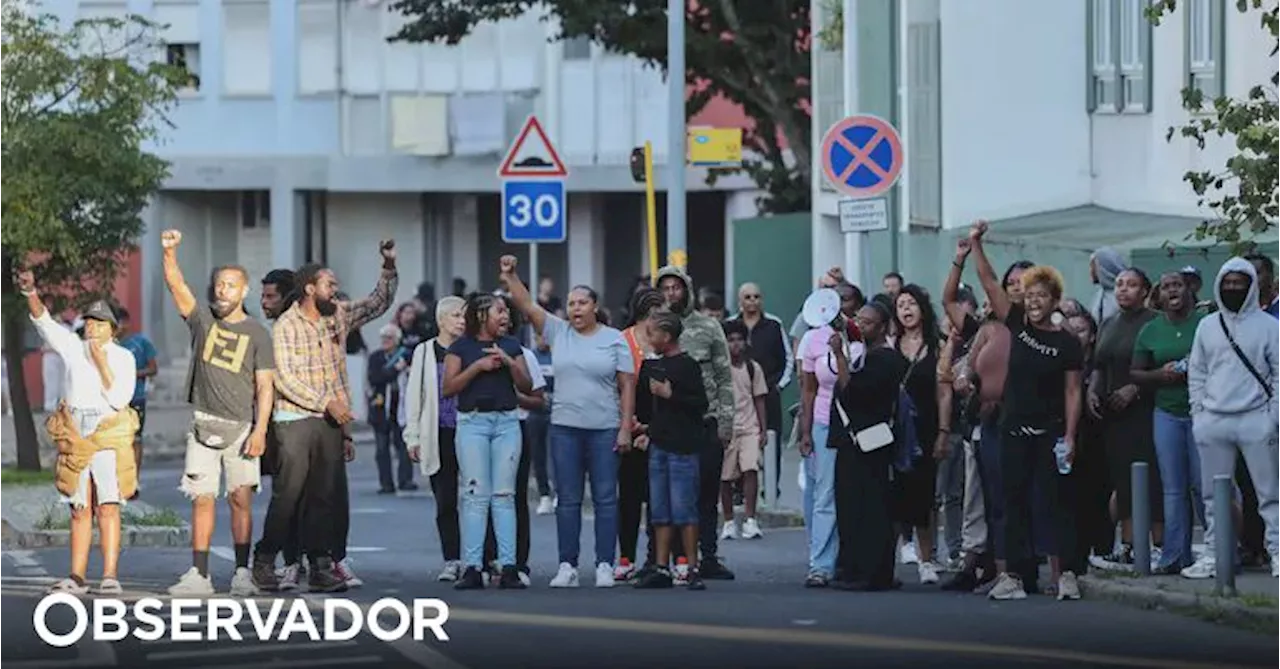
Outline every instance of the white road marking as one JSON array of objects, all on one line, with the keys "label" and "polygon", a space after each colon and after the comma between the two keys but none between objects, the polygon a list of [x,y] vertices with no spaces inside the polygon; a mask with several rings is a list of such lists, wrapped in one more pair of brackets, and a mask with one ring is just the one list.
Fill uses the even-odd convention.
[{"label": "white road marking", "polygon": [[33,557],[33,552],[28,550],[13,550],[5,553],[13,562],[16,567],[36,567],[40,566],[40,562]]},{"label": "white road marking", "polygon": [[233,548],[219,546],[217,547],[211,547],[209,552],[213,555],[226,560],[234,562],[235,560],[235,553]]},{"label": "white road marking", "polygon": [[48,571],[41,567],[38,566],[34,567],[22,567],[17,570],[21,576],[32,577],[48,576]]},{"label": "white road marking", "polygon": [[349,510],[350,515],[361,515],[382,514],[389,513],[389,510],[384,508],[358,508]]},{"label": "white road marking", "polygon": [[817,621],[812,619],[796,619],[792,621],[792,625],[803,626],[812,626],[817,624]]},{"label": "white road marking", "polygon": [[187,651],[166,651],[147,654],[146,659],[150,661],[169,661],[217,656],[230,656],[304,650],[328,650],[356,646],[357,642],[353,640],[340,641],[296,643],[283,642],[269,643],[242,643],[234,646],[198,649]]},{"label": "white road marking", "polygon": [[[469,669],[469,668],[431,647],[435,637],[430,638],[421,642],[415,641],[410,634],[398,640],[384,643],[415,664],[430,669]],[[345,608],[334,609],[337,616],[349,625],[353,624],[349,613]],[[315,613],[323,612],[323,603],[321,599],[306,598]],[[364,616],[367,618],[370,606],[366,604],[359,604]],[[273,669],[281,665],[272,664]]]}]

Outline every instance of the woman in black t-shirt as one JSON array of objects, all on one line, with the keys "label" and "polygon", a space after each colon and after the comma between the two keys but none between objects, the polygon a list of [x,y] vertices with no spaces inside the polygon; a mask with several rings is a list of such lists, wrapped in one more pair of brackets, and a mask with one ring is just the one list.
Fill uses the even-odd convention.
[{"label": "woman in black t-shirt", "polygon": [[983,250],[982,237],[988,228],[985,222],[977,222],[970,231],[970,241],[977,264],[978,273],[995,315],[1004,321],[1011,334],[1009,363],[1003,398],[1001,463],[1006,514],[1005,528],[1007,568],[989,594],[990,599],[1022,599],[1037,586],[1038,566],[1031,540],[1031,489],[1037,485],[1052,508],[1055,550],[1049,561],[1055,578],[1058,599],[1079,599],[1076,577],[1075,530],[1071,507],[1060,498],[1061,477],[1054,450],[1059,439],[1065,447],[1064,464],[1072,463],[1082,403],[1081,379],[1084,355],[1077,337],[1053,323],[1052,317],[1062,297],[1064,287],[1060,272],[1049,266],[1037,266],[1026,270],[1021,279],[1023,297],[1021,306],[1011,303]]},{"label": "woman in black t-shirt", "polygon": [[458,396],[456,446],[461,479],[465,482],[462,489],[463,509],[462,535],[465,572],[455,585],[457,589],[483,589],[482,575],[484,542],[491,505],[502,573],[499,588],[524,589],[516,564],[516,533],[515,490],[521,442],[516,389],[529,393],[532,385],[519,341],[503,334],[511,316],[504,300],[488,294],[475,294],[468,300],[465,312],[465,334],[451,345],[446,356],[442,396]]},{"label": "woman in black t-shirt", "polygon": [[[917,568],[921,585],[938,583],[941,568],[935,561],[935,546],[936,532],[933,521],[936,493],[937,465],[933,450],[939,431],[939,408],[937,392],[938,326],[935,312],[926,292],[914,283],[903,287],[895,299],[894,323],[898,335],[894,341],[894,349],[905,358],[907,369],[904,386],[914,405],[916,413],[915,425],[919,442],[925,451],[908,472],[899,479],[897,520],[915,530],[918,558]],[[906,538],[909,542],[911,537],[908,529]]]}]

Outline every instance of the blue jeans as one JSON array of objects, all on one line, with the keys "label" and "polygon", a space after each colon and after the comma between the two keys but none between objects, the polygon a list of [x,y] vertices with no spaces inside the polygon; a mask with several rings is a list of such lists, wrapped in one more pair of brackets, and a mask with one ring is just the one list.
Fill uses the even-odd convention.
[{"label": "blue jeans", "polygon": [[812,506],[809,539],[809,572],[820,573],[830,578],[834,576],[838,549],[838,536],[836,522],[835,493],[835,474],[836,450],[827,447],[829,425],[815,424],[812,429],[814,452],[803,462],[812,473],[806,489],[812,489]]},{"label": "blue jeans", "polygon": [[1164,543],[1160,567],[1173,565],[1184,567],[1193,563],[1192,544],[1195,517],[1204,518],[1204,501],[1200,490],[1201,472],[1199,453],[1192,430],[1192,418],[1174,415],[1156,408],[1153,415],[1153,427],[1158,466],[1163,489],[1164,523]]},{"label": "blue jeans", "polygon": [[615,449],[616,429],[595,430],[570,427],[552,424],[550,428],[550,443],[554,474],[554,485],[558,495],[556,513],[558,542],[560,561],[577,567],[582,526],[582,507],[586,477],[590,476],[591,492],[594,509],[595,556],[597,563],[613,564],[618,534],[617,495],[619,456]]},{"label": "blue jeans", "polygon": [[456,451],[461,481],[463,559],[465,566],[480,569],[483,565],[484,544],[491,506],[500,566],[516,565],[516,532],[515,487],[521,451],[521,430],[516,411],[459,413],[457,418]]},{"label": "blue jeans", "polygon": [[699,453],[679,454],[668,451],[655,444],[650,447],[648,460],[649,482],[649,501],[650,523],[655,526],[667,525],[686,526],[699,524],[698,500],[700,479],[699,468]]},{"label": "blue jeans", "polygon": [[993,416],[982,420],[979,446],[975,453],[978,461],[983,492],[983,500],[991,550],[995,559],[1002,560],[1006,558],[1005,543],[1005,519],[1004,498],[1001,471],[1000,448],[1001,436],[997,418]]}]

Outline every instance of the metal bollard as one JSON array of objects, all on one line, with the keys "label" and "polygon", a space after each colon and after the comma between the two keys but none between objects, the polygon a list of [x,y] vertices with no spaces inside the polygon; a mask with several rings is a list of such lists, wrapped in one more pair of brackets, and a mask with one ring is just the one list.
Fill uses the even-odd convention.
[{"label": "metal bollard", "polygon": [[777,433],[773,430],[768,430],[766,443],[762,457],[763,461],[759,478],[759,485],[765,489],[765,508],[776,509],[776,498],[777,488],[774,482],[777,474],[773,470],[775,466],[775,452],[778,447],[777,440]]},{"label": "metal bollard", "polygon": [[1235,597],[1236,593],[1234,563],[1236,540],[1233,512],[1235,492],[1234,482],[1231,475],[1219,475],[1214,478],[1213,501],[1214,531],[1214,546],[1205,548],[1214,551],[1216,562],[1216,575],[1213,594],[1217,596]]},{"label": "metal bollard", "polygon": [[1136,570],[1139,575],[1150,575],[1151,567],[1151,545],[1150,541],[1151,523],[1151,510],[1149,504],[1149,464],[1145,462],[1134,462],[1131,466],[1133,549],[1133,557]]}]

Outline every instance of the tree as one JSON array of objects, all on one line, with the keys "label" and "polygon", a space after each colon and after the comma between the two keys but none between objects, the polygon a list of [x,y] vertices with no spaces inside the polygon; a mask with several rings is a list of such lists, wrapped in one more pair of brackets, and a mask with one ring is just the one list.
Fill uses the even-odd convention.
[{"label": "tree", "polygon": [[36,15],[17,0],[3,0],[4,33],[0,53],[5,80],[1,90],[3,163],[10,168],[0,173],[3,268],[0,272],[0,293],[4,298],[3,346],[10,379],[19,469],[39,470],[39,447],[22,367],[27,329],[25,301],[18,299],[13,275],[19,267],[30,265],[48,305],[55,313],[73,302],[83,302],[109,295],[120,267],[143,228],[140,213],[168,175],[168,163],[143,150],[144,143],[154,139],[187,74],[153,58],[153,25],[139,18],[82,20],[64,28],[53,15]]},{"label": "tree", "polygon": [[[744,158],[743,169],[766,194],[758,204],[768,213],[809,211],[811,198],[810,49],[809,0],[709,0],[689,3],[686,18],[686,81],[695,88],[686,105],[686,117],[694,116],[718,95],[742,107],[754,125],[744,131]],[[560,21],[560,39],[587,37],[614,53],[629,54],[666,71],[666,0],[548,0],[538,3],[528,0],[398,0],[391,7],[411,19],[391,41],[457,44],[480,23],[513,18],[542,4]],[[712,170],[709,182],[732,170]],[[788,161],[782,138],[793,159]]]},{"label": "tree", "polygon": [[[1280,74],[1272,74],[1268,86],[1262,82],[1252,87],[1242,100],[1224,96],[1208,101],[1201,89],[1188,87],[1182,90],[1183,107],[1192,115],[1183,125],[1169,128],[1166,139],[1171,142],[1175,136],[1192,140],[1202,150],[1211,136],[1232,136],[1237,151],[1220,170],[1192,170],[1185,173],[1184,179],[1198,196],[1198,206],[1208,206],[1219,218],[1202,222],[1193,235],[1195,239],[1209,239],[1231,246],[1233,253],[1240,253],[1252,247],[1251,237],[1263,237],[1276,225],[1280,207],[1277,200],[1278,186],[1280,139],[1277,132],[1277,86],[1280,82]],[[1259,13],[1260,27],[1270,35],[1273,44],[1270,54],[1273,62],[1279,50],[1277,6],[1273,5]],[[1158,26],[1163,17],[1176,9],[1177,0],[1156,0],[1147,10],[1148,19]],[[1262,8],[1263,0],[1236,0],[1236,9],[1242,13]]]}]

